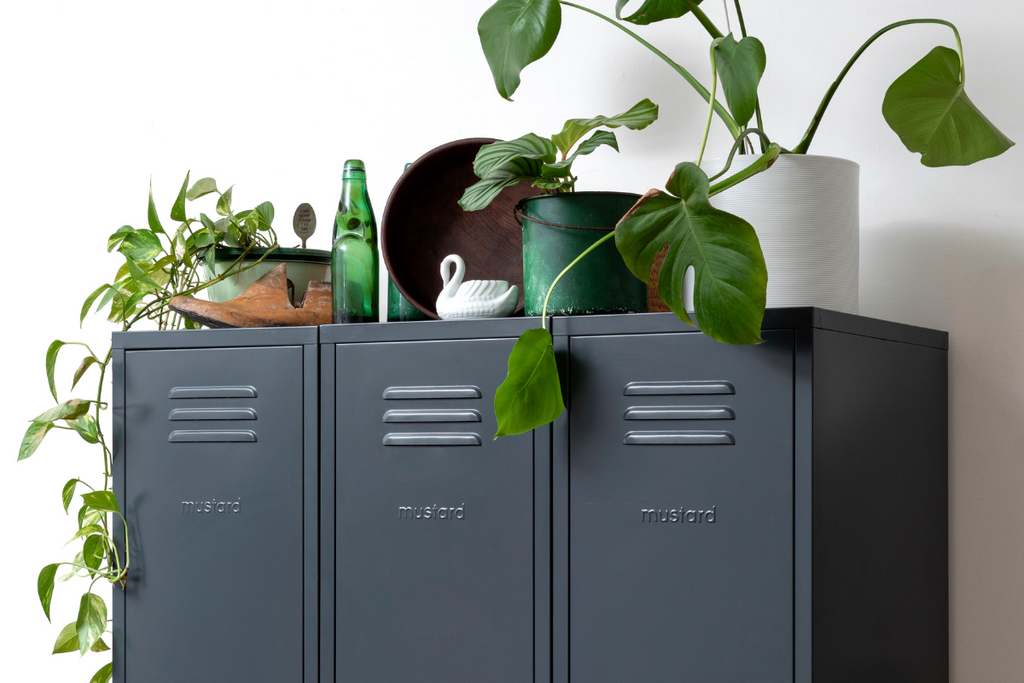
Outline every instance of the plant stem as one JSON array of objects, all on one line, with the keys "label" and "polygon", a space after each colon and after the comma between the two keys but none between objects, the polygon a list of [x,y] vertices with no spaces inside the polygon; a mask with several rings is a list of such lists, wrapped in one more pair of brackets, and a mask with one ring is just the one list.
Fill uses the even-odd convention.
[{"label": "plant stem", "polygon": [[735,141],[728,156],[724,167],[716,174],[710,177],[708,181],[713,182],[718,178],[725,174],[730,168],[736,153],[742,149],[744,142],[749,143],[749,136],[755,134],[759,136],[760,141],[762,148],[767,148],[771,143],[770,139],[760,129],[754,128],[749,128],[744,130],[743,135]]},{"label": "plant stem", "polygon": [[720,38],[724,37],[721,32],[698,6],[693,0],[683,0],[683,3],[687,8],[708,32],[712,38]]},{"label": "plant stem", "polygon": [[561,271],[551,284],[545,298],[542,310],[542,329],[546,329],[546,321],[547,317],[546,313],[550,297],[555,287],[563,276],[588,254],[609,239],[615,235],[614,229],[606,235],[602,237],[585,250]]},{"label": "plant stem", "polygon": [[767,152],[759,157],[756,161],[749,166],[726,179],[709,187],[709,197],[713,196],[740,183],[750,177],[770,167],[781,152],[781,148],[777,143],[772,143],[768,148]]},{"label": "plant stem", "polygon": [[639,42],[660,58],[685,79],[701,96],[708,103],[714,102],[714,109],[728,129],[734,139],[740,135],[741,128],[725,108],[719,103],[711,98],[710,92],[686,70],[658,49],[635,33],[616,21],[592,9],[564,0],[560,0],[560,4],[573,7],[598,17],[615,26]]},{"label": "plant stem", "polygon": [[952,23],[941,19],[926,18],[905,20],[891,24],[883,28],[870,37],[854,54],[842,70],[825,95],[813,117],[809,126],[803,137],[797,146],[793,148],[792,152],[798,154],[806,154],[826,109],[839,86],[853,65],[861,55],[873,42],[886,33],[896,28],[913,24],[938,24],[947,26],[952,29],[955,35],[960,62],[960,76],[961,84],[965,83],[965,75],[964,58],[961,39],[958,31]]},{"label": "plant stem", "polygon": [[[715,50],[723,39],[721,38],[715,38],[711,43],[710,50],[711,72],[712,83],[711,86],[711,100],[715,100],[718,79],[717,76],[717,67],[715,55]],[[713,106],[709,106],[703,135],[698,156],[697,165],[700,166],[702,160],[710,130],[714,110]]]}]

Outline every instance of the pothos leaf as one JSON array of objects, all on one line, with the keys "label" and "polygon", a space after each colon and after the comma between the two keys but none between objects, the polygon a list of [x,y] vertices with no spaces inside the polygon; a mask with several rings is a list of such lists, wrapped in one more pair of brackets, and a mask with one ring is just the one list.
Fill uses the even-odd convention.
[{"label": "pothos leaf", "polygon": [[206,177],[196,181],[186,194],[186,198],[190,201],[194,200],[211,193],[217,191],[216,182],[213,178]]},{"label": "pothos leaf", "polygon": [[49,346],[46,354],[45,365],[46,373],[48,384],[55,401],[59,401],[55,387],[55,380],[54,376],[57,357],[60,350],[66,343],[59,340],[54,340]]},{"label": "pothos leaf", "polygon": [[219,198],[216,205],[216,210],[219,215],[228,216],[231,211],[231,203],[233,187],[231,185]]},{"label": "pothos leaf", "polygon": [[123,225],[108,238],[107,251],[111,252],[129,233],[134,232],[134,228],[129,225]]},{"label": "pothos leaf", "polygon": [[104,549],[103,536],[99,534],[95,534],[86,538],[83,548],[83,557],[85,565],[91,569],[95,570],[99,568],[104,556]]},{"label": "pothos leaf", "polygon": [[885,119],[909,151],[921,153],[921,164],[932,167],[967,165],[1001,154],[1015,144],[992,124],[965,94],[959,54],[950,48],[938,46],[901,76],[889,87],[883,100],[882,111]]},{"label": "pothos leaf", "polygon": [[112,675],[112,663],[107,663],[96,672],[89,683],[109,683]]},{"label": "pothos leaf", "polygon": [[71,399],[61,404],[48,410],[32,419],[32,423],[51,423],[57,420],[73,420],[85,414],[93,402],[91,401],[79,399]]},{"label": "pothos leaf", "polygon": [[[71,622],[63,628],[56,641],[54,647],[52,654],[76,652],[79,650],[79,641],[77,631],[77,626],[75,622]],[[108,651],[110,648],[101,638],[89,649],[94,652],[99,652]]]},{"label": "pothos leaf", "polygon": [[98,433],[98,424],[95,417],[90,414],[86,414],[76,419],[67,421],[75,430],[87,443],[94,444],[99,442]]},{"label": "pothos leaf", "polygon": [[[161,224],[158,213],[156,209],[152,191],[152,178],[150,184],[147,217],[150,230],[154,233],[164,233],[164,230]],[[149,260],[147,259],[135,259],[138,260]]]},{"label": "pothos leaf", "polygon": [[520,434],[549,423],[558,417],[564,410],[560,382],[550,333],[545,329],[528,329],[517,341],[509,357],[507,377],[495,392],[494,406],[498,427],[495,437]]},{"label": "pothos leaf", "polygon": [[76,626],[79,642],[79,652],[83,655],[100,639],[106,628],[107,616],[107,610],[106,605],[102,598],[92,593],[87,593],[82,596]]},{"label": "pothos leaf", "polygon": [[133,261],[138,262],[152,261],[165,251],[155,232],[148,230],[138,230],[127,235],[117,250]]},{"label": "pothos leaf", "polygon": [[188,188],[190,171],[186,177],[179,191],[179,193],[170,211],[170,216],[172,220],[181,221],[186,221],[185,201]]},{"label": "pothos leaf", "polygon": [[645,98],[625,112],[611,117],[599,116],[588,119],[571,119],[565,122],[562,131],[551,138],[558,150],[565,154],[584,136],[592,130],[599,127],[615,128],[623,126],[633,130],[642,130],[658,119],[659,106]]},{"label": "pothos leaf", "polygon": [[48,432],[53,428],[52,422],[40,423],[32,422],[28,428],[20,445],[18,459],[20,461],[29,457],[36,451]]},{"label": "pothos leaf", "polygon": [[99,362],[94,356],[90,355],[85,357],[73,377],[72,391],[78,382],[90,366]]},{"label": "pothos leaf", "polygon": [[482,15],[478,25],[480,41],[498,93],[505,99],[510,99],[520,84],[520,73],[529,64],[541,58],[548,52],[558,36],[561,19],[561,7],[558,0],[498,0]]},{"label": "pothos leaf", "polygon": [[80,315],[80,327],[84,323],[84,319],[90,310],[97,297],[110,288],[110,284],[103,284],[87,297],[83,304]]},{"label": "pothos leaf", "polygon": [[82,495],[83,501],[93,509],[108,512],[119,513],[120,511],[114,493],[108,490],[101,490],[88,493]]},{"label": "pothos leaf", "polygon": [[706,174],[693,163],[685,162],[677,165],[667,184],[668,194],[655,190],[648,192],[617,225],[615,232],[616,244],[627,266],[635,276],[648,283],[654,258],[668,245],[668,249],[659,277],[659,294],[677,317],[692,324],[682,301],[683,278],[690,265],[695,269],[694,307],[702,331],[716,340],[732,344],[760,343],[760,328],[766,301],[767,274],[763,255],[754,229],[743,219],[712,207],[708,199],[709,183]]},{"label": "pothos leaf", "polygon": [[737,42],[731,32],[715,48],[717,68],[729,109],[736,121],[741,127],[746,125],[754,114],[757,101],[757,89],[766,65],[766,54],[762,44],[756,37],[748,36]]},{"label": "pothos leaf", "polygon": [[[621,10],[630,0],[617,0],[616,7],[616,17],[623,21],[639,25],[646,25],[662,20],[680,17],[690,11],[689,5],[686,0],[645,0],[638,10],[632,15],[625,17],[621,17]],[[691,0],[692,4],[699,5],[702,0]]]},{"label": "pothos leaf", "polygon": [[68,513],[70,504],[73,498],[76,487],[80,480],[76,478],[68,480],[64,486],[62,492],[62,501],[66,514]]},{"label": "pothos leaf", "polygon": [[44,613],[50,622],[50,607],[54,586],[54,578],[59,565],[55,563],[47,565],[40,571],[37,581],[37,591]]}]

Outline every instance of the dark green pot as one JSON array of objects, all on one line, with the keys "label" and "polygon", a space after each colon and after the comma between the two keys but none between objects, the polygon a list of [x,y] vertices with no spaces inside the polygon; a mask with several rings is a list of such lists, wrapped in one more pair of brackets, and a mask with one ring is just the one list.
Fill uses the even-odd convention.
[{"label": "dark green pot", "polygon": [[[523,255],[526,316],[540,316],[549,286],[562,270],[593,243],[610,232],[621,218],[641,198],[637,194],[610,192],[578,192],[533,197],[522,200],[515,210],[523,228]],[[548,304],[548,314],[572,315],[608,313],[644,312],[648,311],[648,287],[628,271],[613,241],[609,240],[586,256],[559,281]]]}]

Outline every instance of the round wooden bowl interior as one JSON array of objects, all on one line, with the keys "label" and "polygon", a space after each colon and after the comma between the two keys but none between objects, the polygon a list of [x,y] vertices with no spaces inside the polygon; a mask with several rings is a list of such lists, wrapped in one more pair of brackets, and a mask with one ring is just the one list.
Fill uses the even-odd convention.
[{"label": "round wooden bowl interior", "polygon": [[518,314],[523,308],[522,230],[514,218],[513,209],[520,199],[538,194],[527,182],[505,189],[486,209],[467,213],[457,204],[464,190],[479,180],[471,168],[479,147],[496,140],[488,138],[472,138],[445,144],[425,154],[406,171],[395,186],[387,202],[381,229],[382,256],[389,273],[396,286],[407,300],[428,316],[437,319],[435,304],[442,287],[440,264],[448,254],[459,254],[466,262],[465,280],[504,280],[519,287]]}]

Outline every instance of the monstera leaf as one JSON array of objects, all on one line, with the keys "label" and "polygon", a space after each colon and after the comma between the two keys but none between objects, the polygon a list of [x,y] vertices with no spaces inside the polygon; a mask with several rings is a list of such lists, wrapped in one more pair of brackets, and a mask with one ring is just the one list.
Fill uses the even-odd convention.
[{"label": "monstera leaf", "polygon": [[668,245],[668,249],[658,280],[658,293],[679,319],[692,324],[682,301],[683,278],[689,266],[695,269],[694,307],[702,331],[716,340],[731,344],[750,344],[760,342],[760,329],[766,302],[767,273],[763,256],[756,234],[750,224],[738,217],[714,208],[709,201],[709,181],[705,173],[694,163],[685,162],[677,165],[666,186],[668,193],[650,190],[618,224],[615,230],[615,242],[627,266],[635,276],[650,284],[651,267],[656,256]]},{"label": "monstera leaf", "polygon": [[1015,144],[991,124],[965,94],[959,55],[953,50],[939,45],[897,79],[886,92],[882,107],[883,116],[908,149],[922,154],[921,160],[924,165],[932,167],[956,165],[968,165],[980,160],[997,156]]},{"label": "monstera leaf", "polygon": [[496,437],[520,434],[554,421],[564,410],[564,406],[551,335],[546,329],[537,328],[525,331],[515,344],[508,360],[508,375],[495,392],[494,405],[498,426]]},{"label": "monstera leaf", "polygon": [[481,44],[499,94],[509,100],[520,84],[520,72],[529,64],[541,58],[548,52],[555,41],[560,30],[561,8],[558,0],[499,0],[481,16],[478,27]]},{"label": "monstera leaf", "polygon": [[626,17],[621,17],[621,10],[630,0],[616,0],[616,17],[621,20],[638,25],[646,25],[662,20],[680,17],[690,11],[690,5],[699,5],[702,0],[645,0],[637,11]]},{"label": "monstera leaf", "polygon": [[750,36],[744,38],[737,42],[731,33],[715,47],[715,55],[718,73],[721,81],[728,106],[736,121],[741,127],[746,125],[754,114],[757,98],[757,89],[766,65],[766,55],[763,45],[757,38]]},{"label": "monstera leaf", "polygon": [[623,126],[632,130],[642,130],[658,119],[659,106],[645,98],[627,111],[612,117],[599,116],[588,119],[571,119],[565,122],[563,130],[550,139],[564,155],[584,136],[592,130],[599,127],[615,128]]}]

